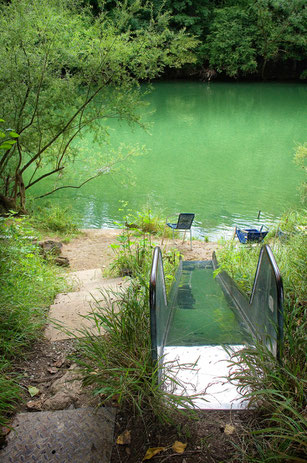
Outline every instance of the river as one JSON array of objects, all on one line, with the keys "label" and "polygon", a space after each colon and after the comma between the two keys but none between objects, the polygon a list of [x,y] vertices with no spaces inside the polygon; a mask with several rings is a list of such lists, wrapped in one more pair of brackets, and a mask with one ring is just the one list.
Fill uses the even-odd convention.
[{"label": "river", "polygon": [[[299,205],[298,184],[302,181],[303,175],[293,161],[295,146],[306,141],[307,86],[303,84],[281,83],[208,83],[172,81],[155,83],[153,92],[145,97],[151,105],[146,110],[145,119],[153,124],[148,134],[140,128],[133,129],[127,125],[112,121],[110,133],[111,146],[116,147],[121,143],[146,145],[148,152],[128,164],[133,183],[123,185],[122,180],[128,178],[125,174],[103,175],[78,190],[63,190],[49,197],[54,202],[70,206],[80,216],[80,225],[85,228],[117,227],[114,222],[124,219],[120,201],[127,201],[129,209],[138,210],[148,207],[166,217],[181,212],[192,212],[196,213],[194,234],[215,239],[223,235],[229,236],[235,224],[244,226],[257,224],[257,211],[261,210],[260,222],[269,225],[276,221],[285,210]],[[89,158],[100,150],[90,133],[83,141],[84,159],[75,163],[73,182],[77,181],[76,176],[82,178]],[[38,186],[33,194],[43,194],[42,185]]]}]

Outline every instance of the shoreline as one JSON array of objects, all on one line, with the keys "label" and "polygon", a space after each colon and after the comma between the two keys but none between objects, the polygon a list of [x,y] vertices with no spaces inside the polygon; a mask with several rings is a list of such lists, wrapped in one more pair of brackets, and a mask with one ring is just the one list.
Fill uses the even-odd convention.
[{"label": "shoreline", "polygon": [[[121,233],[122,229],[117,229],[104,228],[100,229],[80,229],[81,235],[73,239],[67,244],[63,243],[62,255],[70,260],[70,271],[85,270],[93,268],[99,268],[106,269],[114,258],[116,251],[111,248],[111,244],[116,243],[116,239]],[[211,260],[212,254],[219,246],[217,242],[207,242],[199,240],[193,240],[192,245],[192,250],[190,250],[190,243],[187,238],[183,244],[181,239],[175,239],[165,238],[163,246],[161,244],[161,237],[156,237],[152,236],[152,244],[160,246],[163,252],[171,248],[175,248],[182,253],[185,260]]]}]

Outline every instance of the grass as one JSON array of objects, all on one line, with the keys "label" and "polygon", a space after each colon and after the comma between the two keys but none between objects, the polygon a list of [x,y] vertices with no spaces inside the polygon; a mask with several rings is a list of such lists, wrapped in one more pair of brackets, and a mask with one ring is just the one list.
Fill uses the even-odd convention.
[{"label": "grass", "polygon": [[67,240],[80,234],[78,227],[78,221],[72,212],[70,208],[66,207],[64,208],[47,201],[42,206],[30,205],[30,212],[29,221],[34,229],[44,234],[55,235],[65,240]]},{"label": "grass", "polygon": [[[124,228],[122,234],[117,238],[117,242],[111,245],[115,253],[115,257],[110,266],[109,273],[114,276],[120,276],[122,277],[129,276],[133,278],[143,278],[149,275],[151,268],[153,251],[155,246],[151,234],[142,232],[138,229],[128,228]],[[171,286],[173,279],[174,269],[178,267],[181,253],[174,248],[163,252],[165,277],[167,290]]]},{"label": "grass", "polygon": [[[282,363],[278,363],[268,350],[259,343],[253,347],[247,347],[234,355],[232,360],[237,369],[230,379],[240,383],[242,391],[252,404],[256,405],[261,412],[257,426],[247,432],[247,441],[245,436],[245,452],[241,451],[241,461],[246,462],[284,462],[289,461],[306,462],[307,445],[306,396],[307,389],[306,344],[306,288],[307,274],[306,257],[307,253],[306,232],[306,211],[292,211],[282,218],[280,228],[288,234],[286,238],[279,239],[275,229],[265,241],[271,246],[283,279],[284,291],[284,338]],[[243,290],[250,294],[255,273],[260,247],[238,246],[231,242],[218,252],[218,258],[222,266],[236,281]]]},{"label": "grass", "polygon": [[[83,384],[93,386],[94,394],[100,397],[101,403],[114,400],[122,407],[128,406],[134,414],[143,415],[147,413],[152,413],[160,420],[165,423],[171,422],[175,409],[175,404],[180,404],[185,407],[191,405],[191,401],[183,397],[179,397],[165,391],[158,385],[157,376],[157,365],[152,361],[151,350],[149,304],[149,275],[152,262],[153,245],[150,238],[142,235],[138,229],[134,230],[127,228],[119,239],[119,243],[114,246],[116,256],[111,267],[113,274],[123,276],[128,275],[132,278],[128,288],[120,292],[104,293],[105,302],[102,306],[98,304],[89,316],[94,322],[99,334],[95,337],[87,330],[83,331],[84,337],[79,340],[80,354],[76,360],[80,367],[83,378]],[[165,254],[164,261],[165,273],[169,287],[179,262],[179,253],[175,250]]]},{"label": "grass", "polygon": [[6,422],[8,412],[12,410],[18,398],[18,387],[12,376],[12,362],[17,358],[24,355],[31,345],[39,336],[46,320],[47,307],[51,304],[56,294],[66,287],[65,278],[59,278],[59,269],[43,259],[39,252],[38,246],[33,242],[33,236],[35,232],[27,218],[12,218],[6,219],[0,218],[0,235],[5,238],[0,239],[0,369],[1,373],[0,388],[0,426]]},{"label": "grass", "polygon": [[142,415],[152,413],[162,422],[167,423],[172,422],[172,418],[175,412],[175,404],[189,405],[191,402],[183,397],[178,397],[162,390],[157,381],[157,366],[152,362],[151,353],[150,326],[148,300],[148,289],[145,283],[136,278],[127,289],[120,292],[105,293],[105,303],[103,307],[98,307],[87,317],[93,320],[98,330],[98,335],[94,336],[87,330],[82,331],[86,336],[79,340],[80,355],[76,360],[79,366],[83,379],[83,384],[92,386],[94,394],[100,397],[101,403],[115,401],[121,407],[128,407],[133,414]]},{"label": "grass", "polygon": [[[128,204],[126,201],[122,201],[122,207],[118,210],[125,213],[125,228],[129,228],[135,231],[137,230],[142,233],[147,233],[151,235],[160,236],[171,237],[172,235],[170,228],[166,227],[165,229],[166,219],[161,218],[164,214],[160,211],[153,211],[148,205],[143,207],[142,211],[137,211],[135,212],[127,208]],[[123,226],[120,224],[116,224],[118,225]]]}]

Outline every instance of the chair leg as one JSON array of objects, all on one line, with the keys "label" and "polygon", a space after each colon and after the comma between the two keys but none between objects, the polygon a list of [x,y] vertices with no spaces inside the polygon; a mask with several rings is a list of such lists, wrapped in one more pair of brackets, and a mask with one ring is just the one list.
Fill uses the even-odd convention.
[{"label": "chair leg", "polygon": [[192,231],[190,228],[190,245],[192,251]]},{"label": "chair leg", "polygon": [[183,244],[185,240],[186,235],[186,231],[184,231],[184,235],[182,243]]},{"label": "chair leg", "polygon": [[163,245],[165,236],[166,228],[167,225],[165,225],[163,232],[163,234],[161,242],[161,247]]}]

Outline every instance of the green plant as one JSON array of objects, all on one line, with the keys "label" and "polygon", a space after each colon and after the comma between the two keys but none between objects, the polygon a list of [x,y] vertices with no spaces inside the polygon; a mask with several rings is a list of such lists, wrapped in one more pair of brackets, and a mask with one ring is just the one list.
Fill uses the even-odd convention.
[{"label": "green plant", "polygon": [[121,208],[118,210],[125,213],[124,219],[126,228],[131,228],[135,230],[152,235],[163,236],[171,237],[171,230],[165,226],[166,224],[165,219],[162,218],[164,215],[162,211],[152,211],[148,205],[144,206],[142,210],[135,212],[128,208],[128,201],[121,201]]},{"label": "green plant", "polygon": [[64,236],[69,235],[69,237],[73,237],[78,235],[79,233],[77,221],[69,207],[62,207],[55,205],[50,202],[46,202],[43,206],[36,206],[31,210],[30,221],[33,226],[36,229],[43,232],[61,234],[59,235]]},{"label": "green plant", "polygon": [[[20,389],[16,382],[11,378],[7,371],[7,366],[4,362],[0,360],[0,428],[7,424],[7,417],[9,413],[13,412],[16,406],[20,399]],[[1,431],[0,436],[1,438]]]},{"label": "green plant", "polygon": [[79,339],[80,354],[76,359],[83,377],[83,384],[93,386],[94,394],[99,396],[102,403],[107,401],[114,400],[121,406],[129,406],[134,413],[142,415],[148,412],[153,412],[160,421],[171,422],[175,409],[175,404],[185,406],[191,403],[188,399],[165,392],[158,384],[157,377],[157,366],[153,363],[151,355],[150,327],[147,284],[136,278],[126,290],[121,292],[105,293],[105,304],[101,307],[97,306],[93,312],[87,317],[93,320],[98,330],[98,335],[94,336],[88,331],[82,331],[85,336]]},{"label": "green plant", "polygon": [[[283,216],[278,226],[287,233],[287,239],[278,238],[277,230],[272,232],[268,241],[272,248],[283,279],[284,293],[284,336],[282,356],[282,363],[278,363],[266,347],[258,343],[253,347],[246,347],[232,356],[234,369],[230,379],[240,384],[241,390],[252,405],[259,407],[262,413],[255,427],[249,430],[245,442],[247,449],[241,456],[245,462],[265,462],[294,461],[303,462],[306,454],[307,440],[306,402],[307,382],[306,349],[306,280],[307,275],[306,256],[307,252],[306,233],[306,211],[292,211]],[[248,294],[251,290],[260,247],[236,246],[232,241],[217,253],[223,267],[237,282]]]},{"label": "green plant", "polygon": [[0,385],[0,424],[6,420],[6,415],[14,406],[19,395],[18,388],[11,376],[11,361],[25,354],[27,350],[40,334],[46,319],[47,307],[52,303],[55,296],[58,292],[65,290],[66,286],[65,279],[58,276],[59,270],[43,259],[39,252],[39,247],[32,241],[35,237],[35,231],[26,218],[0,218],[0,343],[0,367],[2,374]]},{"label": "green plant", "polygon": [[[116,276],[129,276],[133,278],[139,278],[144,279],[149,278],[149,273],[151,268],[153,251],[155,246],[151,241],[151,237],[145,234],[144,235],[137,229],[126,228],[123,232],[117,239],[118,243],[110,245],[115,252],[115,257],[110,266],[110,273]],[[174,270],[178,267],[181,254],[175,249],[173,248],[163,252],[164,272],[167,291],[170,287],[174,277]]]},{"label": "green plant", "polygon": [[[89,8],[83,6],[83,2],[63,0],[13,0],[9,2],[0,2],[0,60],[7,65],[0,67],[0,78],[1,106],[9,125],[13,124],[19,136],[17,143],[0,155],[0,199],[5,208],[9,202],[15,210],[25,210],[26,196],[33,186],[49,177],[57,179],[58,185],[41,196],[45,196],[64,188],[78,188],[96,177],[107,174],[136,152],[128,149],[124,154],[107,149],[108,131],[105,121],[111,117],[142,125],[139,107],[143,105],[143,92],[139,91],[140,82],[152,79],[160,74],[165,67],[181,67],[184,63],[196,61],[191,50],[198,42],[182,30],[177,32],[169,30],[169,14],[162,14],[160,9],[151,14],[146,27],[133,30],[128,26],[142,8],[139,1],[119,3],[109,16],[103,7],[97,17],[91,16]],[[76,142],[89,128],[102,148],[84,165],[84,177],[75,185],[62,184],[67,168],[81,155]]]}]

